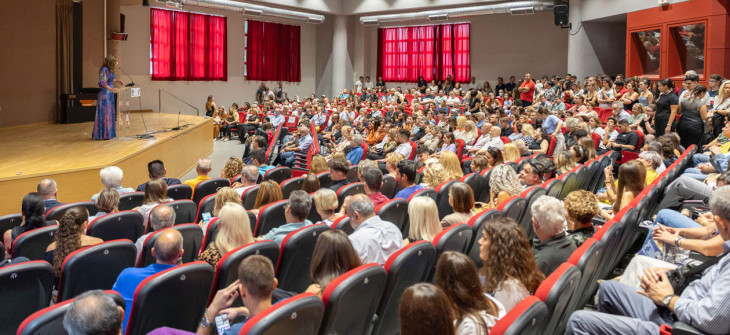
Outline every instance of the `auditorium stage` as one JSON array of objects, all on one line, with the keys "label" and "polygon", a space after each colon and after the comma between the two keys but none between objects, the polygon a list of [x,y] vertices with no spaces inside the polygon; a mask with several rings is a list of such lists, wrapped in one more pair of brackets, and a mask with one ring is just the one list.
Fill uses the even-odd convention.
[{"label": "auditorium stage", "polygon": [[[93,193],[97,193],[103,188],[98,171],[105,166],[117,165],[124,170],[123,186],[133,188],[149,179],[146,165],[151,160],[160,159],[164,162],[169,176],[179,178],[196,165],[198,159],[209,155],[213,149],[212,123],[210,118],[181,115],[179,121],[183,129],[175,131],[169,129],[177,126],[178,115],[146,112],[130,114],[130,126],[117,125],[117,138],[103,141],[91,141],[93,122],[70,124],[37,124],[0,128],[0,200],[0,215],[20,212],[22,196],[36,190],[37,183],[43,178],[52,177],[58,184],[58,200],[62,202],[88,201]],[[153,139],[138,139],[133,135],[145,133],[142,121],[142,113],[148,130],[168,130],[155,134]]]}]

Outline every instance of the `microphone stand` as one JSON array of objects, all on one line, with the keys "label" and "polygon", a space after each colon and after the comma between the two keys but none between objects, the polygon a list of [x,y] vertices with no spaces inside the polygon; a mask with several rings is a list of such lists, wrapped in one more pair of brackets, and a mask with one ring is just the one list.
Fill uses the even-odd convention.
[{"label": "microphone stand", "polygon": [[[141,97],[138,97],[139,108],[140,114],[145,131],[143,134],[135,135],[139,139],[149,139],[154,138],[156,137],[149,132],[146,126],[146,123],[143,114],[145,114],[141,112]],[[123,69],[120,65],[118,70],[121,70],[123,74],[124,74],[130,79],[130,83],[124,86],[127,87],[132,87],[136,85],[133,81],[132,77],[127,73]]]}]

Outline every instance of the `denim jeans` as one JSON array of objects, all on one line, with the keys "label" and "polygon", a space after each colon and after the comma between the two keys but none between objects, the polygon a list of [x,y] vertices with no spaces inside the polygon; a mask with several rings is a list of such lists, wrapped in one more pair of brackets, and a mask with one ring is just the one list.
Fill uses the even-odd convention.
[{"label": "denim jeans", "polygon": [[641,248],[637,254],[661,260],[664,258],[664,252],[655,242],[652,235],[653,230],[658,227],[658,224],[669,227],[676,228],[692,228],[701,226],[696,222],[677,211],[666,209],[664,209],[659,211],[653,225],[652,225],[648,234]]}]

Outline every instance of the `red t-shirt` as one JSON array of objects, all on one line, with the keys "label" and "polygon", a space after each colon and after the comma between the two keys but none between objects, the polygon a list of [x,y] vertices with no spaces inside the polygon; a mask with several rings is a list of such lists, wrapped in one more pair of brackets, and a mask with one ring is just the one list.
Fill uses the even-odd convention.
[{"label": "red t-shirt", "polygon": [[386,202],[390,200],[385,196],[382,193],[378,192],[379,193],[375,193],[367,194],[367,196],[371,201],[375,207],[379,206],[381,204]]},{"label": "red t-shirt", "polygon": [[532,102],[533,100],[534,93],[535,87],[535,82],[532,80],[528,81],[530,82],[524,81],[520,87],[527,87],[530,89],[526,92],[524,92],[520,93],[520,100]]}]

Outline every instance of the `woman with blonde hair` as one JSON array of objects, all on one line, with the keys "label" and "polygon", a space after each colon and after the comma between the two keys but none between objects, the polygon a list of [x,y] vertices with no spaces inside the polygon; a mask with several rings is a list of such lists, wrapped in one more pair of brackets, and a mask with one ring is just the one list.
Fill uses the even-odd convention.
[{"label": "woman with blonde hair", "polygon": [[493,169],[489,181],[491,195],[490,196],[490,205],[492,208],[496,208],[506,200],[515,195],[519,195],[522,191],[522,187],[517,174],[511,166],[507,165],[499,165]]},{"label": "woman with blonde hair", "polygon": [[527,123],[523,123],[522,125],[521,123],[521,129],[520,134],[522,135],[521,138],[524,142],[526,146],[530,146],[535,140],[535,131],[531,124]]},{"label": "woman with blonde hair", "polygon": [[236,176],[240,175],[244,165],[242,160],[236,157],[229,157],[226,161],[221,171],[221,178],[225,178],[231,180],[235,178]]},{"label": "woman with blonde hair", "polygon": [[232,250],[254,242],[254,238],[252,235],[249,218],[245,210],[241,205],[234,203],[226,203],[220,210],[218,214],[218,233],[216,237],[200,255],[199,260],[207,262],[215,269],[221,257]]},{"label": "woman with blonde hair", "polygon": [[429,197],[414,197],[408,205],[408,212],[410,223],[408,237],[404,241],[404,246],[419,240],[425,240],[431,242],[442,230],[439,220],[438,210],[435,201]]},{"label": "woman with blonde hair", "polygon": [[215,199],[215,203],[213,211],[211,214],[214,217],[218,216],[218,213],[223,206],[228,203],[234,203],[242,206],[241,198],[236,191],[236,190],[230,187],[224,187],[219,189],[216,193]]},{"label": "woman with blonde hair", "polygon": [[386,166],[388,173],[387,175],[392,176],[397,179],[399,177],[399,173],[397,167],[398,163],[405,159],[400,153],[392,152],[387,154],[385,158]]},{"label": "woman with blonde hair", "polygon": [[269,180],[262,182],[259,187],[255,201],[254,208],[249,211],[253,212],[258,218],[259,211],[261,208],[267,205],[283,199],[283,197],[280,186],[276,182]]},{"label": "woman with blonde hair", "polygon": [[[484,170],[490,167],[489,161],[486,155],[484,154],[479,154],[479,153],[473,157],[471,162],[471,166],[470,167],[472,172],[477,172],[479,173]],[[501,156],[501,151],[500,153],[500,158]]]},{"label": "woman with blonde hair", "polygon": [[450,180],[448,176],[448,172],[438,160],[434,158],[430,158],[425,162],[425,166],[423,172],[423,176],[421,186],[426,187],[435,188],[442,183]]},{"label": "woman with blonde hair", "polygon": [[444,151],[441,155],[439,159],[441,164],[445,168],[447,172],[447,176],[449,180],[454,179],[458,180],[463,177],[463,173],[459,159],[455,153],[448,151]]},{"label": "woman with blonde hair", "polygon": [[315,192],[313,196],[314,204],[316,210],[322,219],[322,221],[329,226],[331,226],[335,220],[344,215],[344,214],[336,212],[338,205],[339,207],[338,199],[336,193],[328,188],[322,188]]},{"label": "woman with blonde hair", "polygon": [[315,175],[319,173],[328,171],[329,170],[327,162],[324,156],[317,154],[312,157],[312,160],[310,166],[310,173],[315,174]]},{"label": "woman with blonde hair", "polygon": [[515,162],[520,159],[520,153],[518,147],[513,143],[508,143],[504,145],[503,152],[503,159],[505,163],[508,162]]},{"label": "woman with blonde hair", "polygon": [[464,140],[464,138],[466,131],[466,126],[467,120],[465,116],[461,115],[456,118],[456,128],[451,130],[454,135],[455,138]]},{"label": "woman with blonde hair", "polygon": [[562,150],[556,154],[554,159],[557,170],[558,175],[560,175],[570,171],[576,167],[576,160],[574,155],[572,151]]},{"label": "woman with blonde hair", "polygon": [[476,140],[479,134],[476,125],[474,121],[470,120],[466,122],[465,128],[465,132],[462,139],[464,140],[466,146],[472,146]]}]

